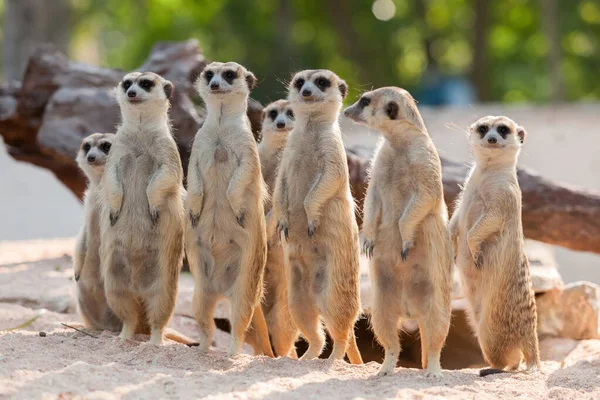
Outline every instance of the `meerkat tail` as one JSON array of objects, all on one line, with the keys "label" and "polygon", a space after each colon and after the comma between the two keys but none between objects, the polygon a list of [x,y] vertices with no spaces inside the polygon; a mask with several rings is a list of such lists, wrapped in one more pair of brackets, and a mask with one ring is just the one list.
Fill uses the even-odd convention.
[{"label": "meerkat tail", "polygon": [[255,308],[252,320],[252,327],[253,327],[259,342],[259,346],[263,354],[271,358],[275,358],[271,345],[269,338],[268,329],[265,317],[262,309],[262,305],[258,303]]},{"label": "meerkat tail", "polygon": [[483,377],[494,374],[505,373],[509,373],[509,371],[501,370],[503,369],[491,368],[484,368],[486,369],[481,369],[479,372],[479,376],[482,377]]},{"label": "meerkat tail", "polygon": [[346,353],[351,364],[363,364],[362,356],[361,355],[357,345],[356,338],[354,332],[351,332],[350,338],[346,352]]},{"label": "meerkat tail", "polygon": [[165,331],[165,338],[176,342],[179,343],[187,345],[189,347],[194,347],[199,345],[199,343],[188,337],[180,333],[175,330],[170,328],[166,328]]}]

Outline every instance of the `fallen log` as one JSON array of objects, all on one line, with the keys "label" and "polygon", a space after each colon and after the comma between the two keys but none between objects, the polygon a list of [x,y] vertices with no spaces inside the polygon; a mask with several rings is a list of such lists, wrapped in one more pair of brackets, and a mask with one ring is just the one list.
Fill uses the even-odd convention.
[{"label": "fallen log", "polygon": [[[28,162],[50,170],[80,198],[85,188],[85,179],[73,161],[82,138],[94,132],[112,132],[119,119],[117,105],[110,92],[124,75],[124,71],[95,67],[69,61],[66,56],[50,47],[44,46],[34,53],[30,60],[22,83],[12,82],[0,88],[0,130],[9,152],[15,159]],[[523,224],[526,237],[576,250],[600,253],[600,193],[573,188],[553,182],[527,170],[519,169],[518,174],[523,194]],[[187,165],[192,139],[204,120],[204,110],[196,104],[199,100],[192,85],[206,64],[196,40],[174,43],[156,43],[146,62],[138,70],[154,71],[174,83],[175,89],[170,115],[184,166]],[[348,148],[347,155],[351,188],[357,204],[357,215],[360,224],[362,205],[367,185],[368,153]],[[469,168],[464,165],[442,158],[445,199],[451,209]],[[259,140],[262,112],[262,105],[251,98],[248,111],[255,137]]]}]

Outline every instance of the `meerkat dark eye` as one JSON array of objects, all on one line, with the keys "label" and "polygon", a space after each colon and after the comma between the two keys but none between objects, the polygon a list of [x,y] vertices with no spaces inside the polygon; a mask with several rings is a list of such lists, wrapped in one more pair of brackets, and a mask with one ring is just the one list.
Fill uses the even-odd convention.
[{"label": "meerkat dark eye", "polygon": [[506,138],[507,134],[510,133],[510,129],[508,127],[504,125],[500,125],[497,129],[497,132],[504,138]]},{"label": "meerkat dark eye", "polygon": [[237,74],[235,71],[231,70],[226,70],[222,75],[225,80],[230,84],[232,84],[233,80],[236,78],[237,78]]},{"label": "meerkat dark eye", "polygon": [[274,109],[269,112],[269,116],[273,121],[277,118],[277,114],[278,114],[276,110],[275,111]]},{"label": "meerkat dark eye", "polygon": [[487,125],[480,125],[477,129],[477,131],[482,137],[487,133],[489,129]]},{"label": "meerkat dark eye", "polygon": [[207,81],[207,82],[211,82],[210,81],[213,77],[214,76],[214,72],[213,72],[209,70],[204,73],[206,74],[204,74]]},{"label": "meerkat dark eye", "polygon": [[371,100],[370,99],[366,97],[362,97],[360,100],[359,105],[363,108],[364,108],[370,105]]},{"label": "meerkat dark eye", "polygon": [[108,154],[111,148],[111,143],[107,142],[106,142],[102,144],[100,148],[106,154]]},{"label": "meerkat dark eye", "polygon": [[315,80],[315,83],[320,90],[323,91],[327,88],[331,86],[331,82],[327,79],[322,77]]},{"label": "meerkat dark eye", "polygon": [[133,83],[129,80],[127,80],[122,82],[122,86],[125,92],[126,91],[127,91],[132,84]]},{"label": "meerkat dark eye", "polygon": [[294,114],[292,110],[287,110],[286,114],[289,118],[293,119],[294,118]]},{"label": "meerkat dark eye", "polygon": [[143,89],[148,92],[151,90],[154,85],[154,83],[152,80],[144,79],[139,82],[139,86]]},{"label": "meerkat dark eye", "polygon": [[297,90],[300,90],[303,86],[305,82],[306,81],[302,78],[299,78],[295,81],[294,86]]},{"label": "meerkat dark eye", "polygon": [[83,147],[83,151],[87,154],[87,152],[91,149],[91,145],[89,143],[85,143]]}]

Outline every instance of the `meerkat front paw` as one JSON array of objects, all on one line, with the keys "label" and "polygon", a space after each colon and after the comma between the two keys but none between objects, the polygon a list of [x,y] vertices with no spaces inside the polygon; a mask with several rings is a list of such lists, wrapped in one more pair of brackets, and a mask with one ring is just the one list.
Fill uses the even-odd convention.
[{"label": "meerkat front paw", "polygon": [[365,238],[363,241],[363,251],[365,254],[367,258],[371,259],[373,256],[374,245],[374,241],[373,240],[369,238]]},{"label": "meerkat front paw", "polygon": [[158,222],[159,218],[159,213],[158,208],[154,207],[153,209],[151,206],[150,211],[150,218],[153,225],[154,226],[156,226]]},{"label": "meerkat front paw", "polygon": [[118,220],[120,215],[120,211],[112,209],[111,209],[109,213],[109,218],[111,227],[115,225]]},{"label": "meerkat front paw", "polygon": [[414,247],[414,243],[411,241],[406,241],[405,243],[404,241],[403,247],[401,253],[401,257],[403,262],[405,262],[407,260],[410,250]]},{"label": "meerkat front paw", "polygon": [[80,278],[80,274],[79,273],[75,273],[74,276],[75,281],[78,282]]},{"label": "meerkat front paw", "polygon": [[246,211],[242,209],[240,212],[238,212],[236,216],[237,222],[241,227],[244,227],[245,218],[246,214]]},{"label": "meerkat front paw", "polygon": [[278,237],[281,237],[281,233],[283,232],[285,239],[288,240],[289,238],[289,233],[288,224],[287,220],[282,219],[278,221],[276,228],[277,233]]},{"label": "meerkat front paw", "polygon": [[317,220],[310,220],[308,224],[308,236],[311,237],[315,235],[317,228],[319,224]]},{"label": "meerkat front paw", "polygon": [[476,268],[480,269],[483,265],[483,254],[479,251],[475,253],[473,259],[474,257],[474,263]]},{"label": "meerkat front paw", "polygon": [[200,217],[200,213],[196,214],[191,211],[190,210],[189,217],[190,223],[192,228],[195,228],[197,225]]}]

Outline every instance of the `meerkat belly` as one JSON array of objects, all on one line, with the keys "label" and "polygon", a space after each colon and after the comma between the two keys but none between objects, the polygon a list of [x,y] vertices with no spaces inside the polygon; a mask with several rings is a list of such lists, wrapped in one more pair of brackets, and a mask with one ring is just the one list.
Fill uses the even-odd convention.
[{"label": "meerkat belly", "polygon": [[128,229],[139,232],[144,232],[152,230],[147,193],[148,184],[158,167],[157,162],[148,154],[142,154],[138,155],[126,155],[121,161],[119,170],[122,177],[123,189],[124,189],[123,202],[121,213],[121,218],[129,225]]}]

